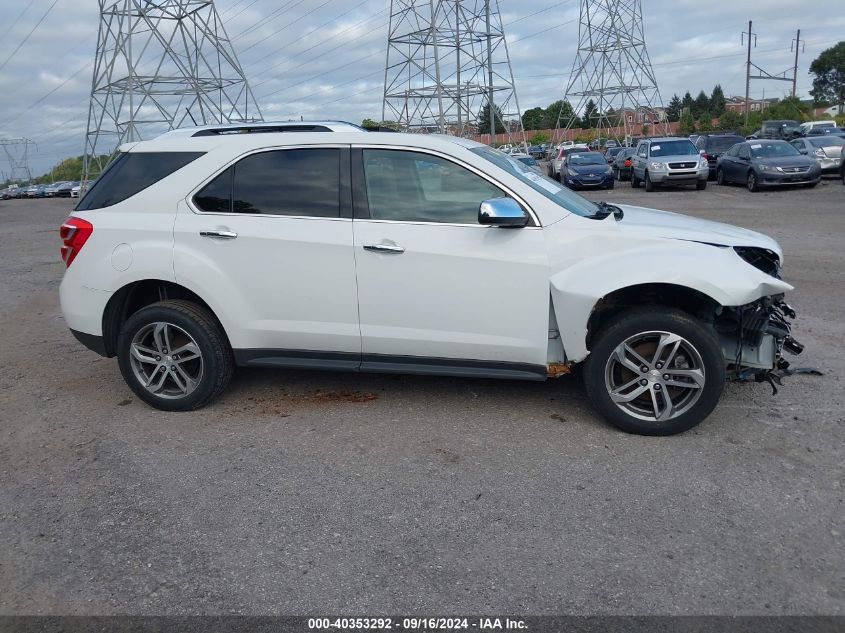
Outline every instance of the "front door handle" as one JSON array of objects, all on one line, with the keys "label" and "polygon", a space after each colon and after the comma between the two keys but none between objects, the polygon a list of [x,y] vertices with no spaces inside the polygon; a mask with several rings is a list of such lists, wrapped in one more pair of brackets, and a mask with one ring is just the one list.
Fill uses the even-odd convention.
[{"label": "front door handle", "polygon": [[226,230],[206,230],[204,231],[200,231],[200,236],[205,237],[224,239],[235,239],[239,235],[235,232]]},{"label": "front door handle", "polygon": [[404,248],[400,246],[396,245],[378,243],[376,244],[370,244],[364,245],[364,249],[368,251],[384,253],[399,254],[404,253]]}]

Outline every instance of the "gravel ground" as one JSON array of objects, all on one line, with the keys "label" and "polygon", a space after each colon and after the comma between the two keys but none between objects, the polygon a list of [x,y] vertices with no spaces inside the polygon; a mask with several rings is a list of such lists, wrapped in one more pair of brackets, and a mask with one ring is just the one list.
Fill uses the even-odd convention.
[{"label": "gravel ground", "polygon": [[646,192],[626,186],[588,196],[675,210],[762,230],[780,240],[786,251],[785,278],[797,287],[789,299],[799,312],[794,335],[807,346],[799,364],[821,368],[825,377],[789,377],[776,397],[765,384],[730,385],[717,411],[695,430],[673,438],[644,438],[619,433],[594,415],[575,379],[536,383],[263,370],[240,371],[230,390],[213,407],[187,414],[158,413],[137,400],[121,380],[115,361],[87,352],[70,336],[59,313],[57,289],[62,274],[56,229],[72,207],[69,200],[0,201],[5,233],[0,261],[0,614],[388,613],[647,614],[845,614],[845,565],[843,489],[845,295],[845,187],[831,179],[815,189],[752,194],[740,188]]}]

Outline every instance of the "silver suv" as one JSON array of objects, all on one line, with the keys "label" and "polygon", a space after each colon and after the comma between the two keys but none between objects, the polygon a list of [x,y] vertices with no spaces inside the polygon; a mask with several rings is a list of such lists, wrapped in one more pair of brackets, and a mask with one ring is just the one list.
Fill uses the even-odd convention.
[{"label": "silver suv", "polygon": [[632,171],[631,182],[633,188],[638,188],[643,181],[646,191],[653,191],[657,185],[680,185],[695,184],[698,191],[706,188],[709,172],[708,163],[688,138],[666,137],[641,140],[632,159]]}]

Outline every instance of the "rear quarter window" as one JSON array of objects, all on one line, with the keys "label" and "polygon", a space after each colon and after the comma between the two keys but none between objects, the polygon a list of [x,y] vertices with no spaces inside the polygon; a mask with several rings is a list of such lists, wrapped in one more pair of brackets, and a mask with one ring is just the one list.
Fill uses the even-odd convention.
[{"label": "rear quarter window", "polygon": [[99,209],[114,205],[131,197],[177,171],[203,154],[203,152],[132,152],[119,154],[89,189],[76,208],[81,211]]}]

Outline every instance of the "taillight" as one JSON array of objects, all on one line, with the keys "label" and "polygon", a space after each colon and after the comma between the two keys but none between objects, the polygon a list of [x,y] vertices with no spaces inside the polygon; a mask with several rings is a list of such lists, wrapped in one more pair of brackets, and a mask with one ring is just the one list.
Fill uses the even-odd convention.
[{"label": "taillight", "polygon": [[625,159],[624,164],[625,167],[630,167],[631,165],[631,160],[629,159]]},{"label": "taillight", "polygon": [[75,217],[70,217],[60,226],[60,237],[63,244],[60,250],[61,257],[65,264],[69,267],[90,236],[93,231],[93,225],[85,220]]}]

